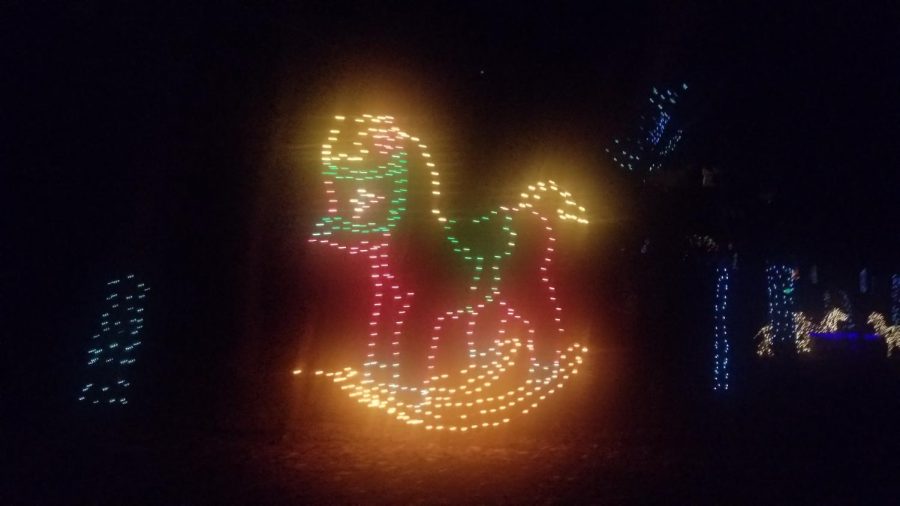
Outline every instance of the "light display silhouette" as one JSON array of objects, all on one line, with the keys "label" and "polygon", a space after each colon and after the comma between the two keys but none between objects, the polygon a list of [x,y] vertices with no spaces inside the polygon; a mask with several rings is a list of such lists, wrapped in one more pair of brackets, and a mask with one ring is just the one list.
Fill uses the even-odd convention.
[{"label": "light display silhouette", "polygon": [[[368,341],[364,362],[333,371],[315,371],[315,375],[328,377],[358,403],[377,409],[406,424],[421,426],[428,430],[466,431],[499,426],[538,407],[542,402],[562,389],[582,364],[586,346],[567,338],[552,269],[558,241],[553,228],[556,221],[586,224],[585,209],[573,200],[572,195],[550,179],[527,186],[516,203],[500,206],[479,217],[465,219],[447,216],[440,206],[442,191],[439,171],[424,141],[396,127],[392,116],[364,115],[352,118],[337,116],[322,151],[322,181],[327,202],[327,212],[317,222],[309,242],[368,259],[372,301],[368,319]],[[436,225],[442,227],[453,252],[466,265],[470,274],[467,299],[452,304],[434,317],[430,336],[406,336],[405,323],[413,310],[414,293],[402,287],[392,263],[393,233],[407,212],[411,163],[421,168],[427,178],[431,204],[430,213]],[[555,342],[567,342],[548,361],[537,358],[535,343],[549,336],[538,335],[534,322],[515,308],[503,295],[503,270],[516,248],[521,227],[537,227],[543,241],[542,261],[536,274],[544,293],[540,296],[552,315]],[[428,339],[427,376],[418,382],[401,379],[401,341],[409,339]],[[448,339],[448,328],[463,325],[467,358],[464,366],[451,371],[442,368],[441,339]],[[484,243],[464,240],[459,229],[471,223],[495,240]]]}]

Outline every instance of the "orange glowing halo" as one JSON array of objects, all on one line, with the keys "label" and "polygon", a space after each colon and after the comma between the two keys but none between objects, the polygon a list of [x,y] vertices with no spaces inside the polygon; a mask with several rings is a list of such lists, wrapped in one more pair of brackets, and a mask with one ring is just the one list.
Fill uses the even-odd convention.
[{"label": "orange glowing halo", "polygon": [[[405,211],[407,140],[416,146],[429,173],[432,213],[450,234],[456,221],[443,216],[436,202],[441,195],[439,172],[422,140],[395,127],[391,116],[362,115],[347,122],[345,116],[335,116],[339,128],[332,129],[322,151],[323,173],[329,208],[310,241],[328,245],[352,254],[367,254],[370,261],[370,278],[374,291],[367,358],[361,367],[347,367],[335,372],[316,371],[315,375],[329,377],[358,402],[380,410],[409,425],[420,425],[429,430],[465,431],[505,424],[517,415],[525,414],[562,388],[582,363],[586,348],[577,343],[556,352],[553,361],[542,364],[534,354],[534,327],[501,297],[499,271],[503,255],[495,253],[489,261],[463,246],[453,250],[475,265],[470,300],[459,309],[448,311],[436,318],[428,360],[429,372],[434,369],[440,335],[450,321],[465,321],[469,364],[454,374],[435,374],[419,383],[403,384],[399,377],[399,345],[414,293],[402,291],[390,267],[391,232]],[[514,233],[508,224],[519,214],[534,216],[545,232],[547,243],[540,279],[547,290],[547,299],[553,308],[559,335],[565,335],[555,289],[550,280],[550,268],[556,245],[550,218],[586,224],[585,210],[552,180],[529,186],[517,205],[491,211],[509,237],[509,248],[515,247]],[[484,346],[476,346],[477,323],[489,306],[500,309],[498,336]],[[386,182],[392,196],[383,222],[362,220],[364,213],[389,199],[373,187]],[[349,129],[356,128],[353,144],[356,153],[334,151],[341,135]],[[342,215],[337,188],[350,184],[346,206],[351,216]],[[505,377],[524,378],[514,385],[506,385]],[[373,167],[373,151],[382,157],[382,163]],[[493,271],[481,282],[486,263]],[[448,234],[448,240],[459,246],[457,238]]]}]

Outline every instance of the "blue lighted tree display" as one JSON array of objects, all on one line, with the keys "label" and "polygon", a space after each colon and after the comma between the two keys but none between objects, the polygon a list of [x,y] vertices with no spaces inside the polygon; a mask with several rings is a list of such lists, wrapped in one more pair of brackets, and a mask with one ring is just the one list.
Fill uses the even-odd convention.
[{"label": "blue lighted tree display", "polygon": [[683,92],[687,90],[687,85],[683,83],[679,87],[672,89],[662,89],[652,88],[647,109],[640,117],[638,132],[635,137],[614,138],[613,146],[605,150],[618,166],[631,172],[651,172],[661,168],[666,158],[675,150],[682,138],[683,132],[677,125],[675,110]]},{"label": "blue lighted tree display", "polygon": [[774,343],[791,343],[794,338],[794,319],[793,314],[795,306],[795,280],[794,269],[788,265],[769,265],[766,270],[768,289],[768,316]]},{"label": "blue lighted tree display", "polygon": [[728,334],[727,316],[730,268],[726,263],[716,268],[716,283],[714,313],[714,381],[713,388],[717,391],[729,390],[729,366],[730,344]]},{"label": "blue lighted tree display", "polygon": [[105,299],[106,308],[100,317],[99,331],[91,336],[87,357],[87,380],[78,395],[78,400],[83,403],[94,404],[128,404],[127,393],[130,387],[129,372],[135,361],[135,351],[142,343],[141,335],[144,325],[144,315],[146,298],[150,288],[137,280],[132,273],[122,279],[116,279],[107,283],[110,292]]}]

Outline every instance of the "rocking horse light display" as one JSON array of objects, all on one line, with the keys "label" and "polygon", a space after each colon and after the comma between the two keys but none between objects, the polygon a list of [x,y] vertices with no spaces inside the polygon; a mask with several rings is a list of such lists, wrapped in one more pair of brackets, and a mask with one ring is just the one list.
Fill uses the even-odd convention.
[{"label": "rocking horse light display", "polygon": [[[383,115],[364,115],[353,118],[338,115],[321,152],[323,184],[327,200],[327,212],[316,224],[310,242],[368,259],[372,301],[368,324],[368,342],[363,363],[333,371],[315,371],[315,375],[329,378],[358,403],[381,411],[403,423],[437,431],[462,432],[500,426],[538,407],[542,402],[563,388],[571,377],[577,374],[587,348],[576,341],[554,352],[552,360],[539,360],[535,344],[552,336],[538,336],[534,323],[503,297],[501,271],[516,247],[519,227],[536,224],[545,241],[538,277],[554,324],[554,337],[568,343],[551,270],[557,242],[553,227],[553,220],[586,224],[585,209],[554,181],[541,181],[527,187],[516,204],[499,207],[476,219],[447,217],[439,205],[442,193],[440,174],[424,142],[394,125],[394,117]],[[394,231],[405,215],[412,162],[423,169],[432,203],[430,213],[456,253],[471,272],[466,301],[435,316],[430,336],[405,336],[404,323],[412,313],[414,293],[403,289],[391,263]],[[401,377],[401,340],[429,338],[425,377],[417,382]],[[463,325],[466,348],[465,366],[449,371],[441,359],[440,344],[452,328]],[[493,251],[462,240],[459,229],[467,223],[486,224],[494,243],[503,245]]]}]

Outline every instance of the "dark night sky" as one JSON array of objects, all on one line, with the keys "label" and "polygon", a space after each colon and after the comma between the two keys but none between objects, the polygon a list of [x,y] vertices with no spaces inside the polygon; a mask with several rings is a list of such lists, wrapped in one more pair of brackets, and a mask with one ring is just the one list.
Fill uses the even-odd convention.
[{"label": "dark night sky", "polygon": [[[504,148],[515,147],[519,136],[560,135],[582,152],[591,154],[603,179],[618,177],[600,154],[611,136],[633,129],[637,109],[654,83],[691,83],[685,158],[694,163],[712,163],[726,169],[747,199],[772,186],[779,188],[779,236],[792,238],[786,249],[818,246],[856,252],[846,257],[858,262],[896,255],[900,103],[898,8],[871,8],[815,2],[736,9],[727,2],[707,7],[624,2],[587,9],[563,7],[434,7],[428,1],[409,8],[364,1],[347,7],[302,2],[253,8],[235,4],[161,7],[92,2],[52,7],[18,2],[5,6],[0,41],[4,95],[3,196],[2,298],[4,373],[20,379],[12,391],[24,396],[23,378],[35,379],[50,361],[72,376],[64,364],[79,353],[95,315],[96,290],[108,278],[135,267],[156,281],[170,315],[161,345],[180,349],[173,373],[230,355],[237,339],[254,325],[245,290],[278,276],[259,273],[260,259],[284,258],[285,251],[268,252],[265,240],[282,229],[258,230],[278,219],[263,215],[273,142],[316,119],[290,116],[299,110],[332,111],[328,103],[353,75],[409,81],[419,106],[433,96],[450,136],[465,141],[456,164],[500,166]],[[70,382],[42,382],[42,393],[59,396]],[[301,142],[319,143],[315,135]]]}]

